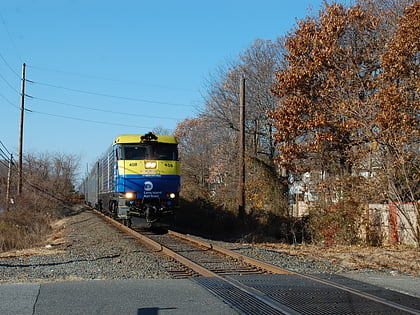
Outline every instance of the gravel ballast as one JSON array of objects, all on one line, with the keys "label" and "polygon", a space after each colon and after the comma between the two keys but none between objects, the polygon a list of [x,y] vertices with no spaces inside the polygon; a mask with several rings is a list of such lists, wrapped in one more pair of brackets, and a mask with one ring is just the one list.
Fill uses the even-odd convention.
[{"label": "gravel ballast", "polygon": [[[18,282],[53,281],[116,279],[169,279],[174,278],[170,271],[178,268],[175,262],[153,252],[128,236],[119,231],[91,211],[81,208],[77,213],[65,219],[63,224],[50,240],[48,245],[36,251],[28,251],[23,253],[4,253],[0,255],[0,282],[7,283]],[[353,270],[326,262],[313,261],[279,252],[257,247],[247,244],[214,242],[218,245],[251,257],[295,271],[309,274],[350,272]]]},{"label": "gravel ballast", "polygon": [[0,256],[0,282],[51,281],[74,280],[119,279],[137,279],[152,278],[169,279],[173,277],[167,270],[176,268],[175,263],[151,251],[113,227],[91,211],[82,209],[76,214],[66,219],[59,238],[54,239],[40,253],[29,251],[27,255],[20,253],[16,255],[10,254]]}]

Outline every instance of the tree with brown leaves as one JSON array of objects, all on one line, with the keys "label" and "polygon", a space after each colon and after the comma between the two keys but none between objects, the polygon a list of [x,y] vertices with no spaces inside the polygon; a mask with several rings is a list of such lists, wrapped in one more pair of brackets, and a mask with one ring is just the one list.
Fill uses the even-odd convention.
[{"label": "tree with brown leaves", "polygon": [[339,4],[327,5],[320,12],[319,18],[306,18],[298,23],[298,29],[289,35],[286,42],[288,67],[276,75],[278,81],[271,91],[280,99],[278,107],[271,113],[276,129],[275,138],[281,152],[277,161],[292,170],[306,171],[310,169],[336,167],[343,171],[351,172],[352,162],[350,158],[352,148],[367,141],[369,125],[368,121],[372,116],[372,110],[366,103],[367,98],[376,88],[375,78],[379,67],[377,47],[379,43],[375,31],[376,20],[367,14],[358,6],[348,9]]},{"label": "tree with brown leaves", "polygon": [[[381,154],[382,161],[381,168],[381,176],[384,187],[386,187],[387,199],[398,206],[404,223],[408,224],[420,247],[420,212],[418,200],[420,200],[420,139],[419,135],[420,105],[420,1],[416,1],[413,5],[406,9],[399,23],[395,35],[391,37],[386,53],[382,57],[382,64],[383,72],[380,77],[382,81],[379,91],[375,99],[378,105],[378,110],[376,120],[377,128],[377,149]],[[413,208],[403,207],[406,203],[411,204]]]},{"label": "tree with brown leaves", "polygon": [[[385,43],[394,32],[395,26],[391,27],[373,14],[372,7],[359,5],[347,9],[342,5],[325,3],[317,18],[309,17],[299,22],[297,29],[288,35],[286,41],[288,67],[277,73],[277,83],[272,90],[279,99],[279,105],[271,114],[277,131],[275,137],[280,153],[276,161],[298,174],[310,170],[312,187],[308,188],[316,195],[316,206],[320,227],[325,223],[322,218],[335,217],[339,223],[335,229],[337,235],[341,233],[342,240],[353,242],[358,233],[357,228],[363,205],[369,202],[378,191],[386,192],[386,187],[373,186],[372,183],[381,183],[377,167],[384,161],[376,151],[378,134],[382,133],[380,126],[381,122],[393,125],[407,136],[416,127],[403,131],[399,128],[400,124],[387,118],[380,120],[384,112],[390,113],[395,106],[394,114],[401,113],[406,125],[413,126],[413,119],[408,119],[403,113],[404,102],[396,99],[391,99],[392,105],[378,102],[376,96],[381,88],[383,79],[380,74],[388,69],[383,64],[387,56]],[[390,75],[393,81],[401,82],[400,70]],[[418,77],[411,81],[413,85],[418,83]],[[418,38],[414,37],[410,39],[418,43]],[[396,136],[395,129],[390,133]]]}]

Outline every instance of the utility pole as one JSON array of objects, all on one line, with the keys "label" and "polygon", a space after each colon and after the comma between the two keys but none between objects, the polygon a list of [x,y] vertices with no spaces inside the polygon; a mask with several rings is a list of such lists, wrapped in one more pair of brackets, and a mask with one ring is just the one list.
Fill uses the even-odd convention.
[{"label": "utility pole", "polygon": [[245,214],[245,79],[241,77],[240,84],[240,102],[239,107],[240,111],[239,124],[239,144],[238,142],[239,148],[239,174],[238,197],[238,213],[240,218],[243,218]]},{"label": "utility pole", "polygon": [[23,140],[24,118],[24,113],[25,109],[24,105],[25,95],[25,75],[26,65],[27,64],[23,63],[22,68],[22,72],[21,93],[20,124],[19,146],[18,169],[19,180],[18,181],[18,194],[19,196],[22,192],[23,166]]},{"label": "utility pole", "polygon": [[10,200],[10,196],[11,178],[11,171],[12,165],[13,155],[11,154],[8,166],[7,186],[6,191],[6,211],[10,210],[9,209]]}]

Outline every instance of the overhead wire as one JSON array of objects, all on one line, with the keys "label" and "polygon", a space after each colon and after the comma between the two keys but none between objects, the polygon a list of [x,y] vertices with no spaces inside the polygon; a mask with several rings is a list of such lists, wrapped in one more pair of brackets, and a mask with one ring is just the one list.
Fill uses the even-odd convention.
[{"label": "overhead wire", "polygon": [[1,159],[0,160],[0,164],[7,168],[8,170],[9,166],[10,157],[6,157],[0,156],[3,158]]},{"label": "overhead wire", "polygon": [[21,78],[17,72],[11,67],[7,61],[0,52],[0,57],[7,66],[12,72],[13,73],[20,79],[21,79]]},{"label": "overhead wire", "polygon": [[[66,87],[37,81],[33,80],[25,79],[26,82],[60,89],[63,89],[75,92],[99,96],[122,99],[130,101],[139,102],[143,102],[158,104],[177,106],[182,106],[191,107],[192,105],[156,101],[143,99],[126,97],[84,90],[71,88]],[[122,115],[127,115],[140,117],[147,118],[158,119],[179,120],[180,118],[156,116],[149,115],[145,114],[141,114],[115,111],[102,109],[81,105],[44,98],[25,94],[25,96],[36,100],[55,103],[63,105],[86,109],[96,111]],[[150,129],[151,127],[139,126],[101,121],[56,114],[49,113],[31,109],[32,110],[27,109],[25,110],[30,111],[36,114],[40,114],[67,119],[75,120],[93,123],[109,125],[121,126],[126,127]]]},{"label": "overhead wire", "polygon": [[1,20],[8,35],[10,41],[15,51],[17,56],[21,62],[22,64],[23,62],[21,56],[16,46],[8,28],[5,20],[0,11],[0,20]]},{"label": "overhead wire", "polygon": [[0,95],[1,99],[2,98],[8,103],[12,106],[18,109],[19,109],[21,108],[17,106],[12,102],[4,96],[1,94]]},{"label": "overhead wire", "polygon": [[24,176],[23,181],[28,185],[35,191],[35,190],[40,192],[49,197],[58,201],[66,203],[70,203],[68,201],[62,198],[61,198],[54,193],[50,192],[44,188],[43,188],[38,185],[33,183],[26,178]]},{"label": "overhead wire", "polygon": [[87,106],[74,104],[70,103],[53,100],[33,96],[31,97],[35,100],[39,100],[63,105],[68,106],[96,111],[115,114],[124,115],[134,116],[146,118],[166,119],[169,120],[179,120],[179,118],[170,117],[156,116],[149,115],[143,114],[139,114],[126,112],[122,112],[109,110],[101,109]]},{"label": "overhead wire", "polygon": [[[12,163],[11,166],[14,167],[15,167],[14,159],[9,151],[0,139],[0,143],[3,147],[2,149],[0,146],[0,164],[4,166],[4,167],[8,169],[9,168],[9,161],[13,162]],[[7,160],[8,162],[6,162]]]},{"label": "overhead wire", "polygon": [[144,99],[128,97],[120,96],[109,94],[90,91],[72,88],[42,82],[31,80],[26,80],[26,81],[31,83],[55,88],[60,89],[81,93],[92,95],[101,96],[111,98],[121,99],[129,101],[145,103],[159,104],[164,105],[176,106],[193,107],[193,105],[184,104],[158,101]]},{"label": "overhead wire", "polygon": [[[0,160],[0,165],[1,165],[8,169],[9,165],[2,160]],[[0,175],[1,177],[6,178],[6,176],[5,176],[0,173]]]},{"label": "overhead wire", "polygon": [[3,151],[1,147],[0,150],[0,158],[1,156],[4,160],[8,160],[9,158],[10,157],[6,154],[7,153]]},{"label": "overhead wire", "polygon": [[0,72],[0,76],[7,85],[18,94],[20,95],[22,93],[19,91],[14,87],[13,86],[13,85],[8,82]]},{"label": "overhead wire", "polygon": [[[63,89],[75,92],[105,97],[121,99],[129,101],[147,103],[177,106],[191,107],[192,105],[159,101],[144,99],[128,97],[96,92],[86,90],[71,88],[64,86],[57,85],[26,79],[25,82],[51,87],[59,89]],[[127,115],[147,118],[158,119],[179,120],[179,118],[157,116],[142,114],[115,111],[102,109],[81,105],[38,97],[25,94],[25,98],[32,98],[32,99],[46,102],[50,102],[73,107],[82,108],[95,111],[113,113],[111,114]],[[44,112],[25,108],[25,111],[45,115],[67,119],[82,121],[93,123],[127,127],[140,128],[139,126],[101,121],[81,118]],[[5,77],[0,72],[0,78],[2,78],[10,88],[20,95],[22,94],[9,83]],[[19,76],[8,63],[6,59],[0,54],[0,58],[4,61],[11,71],[18,77]],[[0,97],[4,99],[7,103],[16,108],[21,109],[7,98],[0,94]],[[74,75],[82,75],[84,74],[70,73]],[[142,126],[141,128],[152,128]],[[37,68],[39,67],[29,66],[33,68]]]},{"label": "overhead wire", "polygon": [[[0,144],[6,152],[10,155],[11,155],[10,151],[9,151],[2,141],[0,139]],[[0,149],[1,151],[1,147]]]},{"label": "overhead wire", "polygon": [[[16,169],[17,167],[17,163],[9,149],[6,147],[4,143],[0,140],[0,157],[4,160],[0,160],[0,164],[2,165],[8,169],[9,167],[9,162],[11,162],[11,167]],[[6,161],[9,161],[7,164]]]},{"label": "overhead wire", "polygon": [[[3,148],[0,147],[0,155],[3,159],[4,160],[0,159],[0,165],[1,165],[8,169],[10,164],[5,162],[7,161],[11,161],[12,162],[10,166],[16,169],[17,167],[16,162],[12,157],[11,159],[11,153],[10,152],[1,140],[0,139],[0,143]],[[30,181],[25,177],[23,177],[23,181],[33,189],[42,193],[54,199],[65,202],[66,201],[62,198],[57,197],[55,194],[50,192],[36,184]],[[10,158],[5,154],[4,150],[8,152],[10,154]],[[0,177],[7,178],[7,177],[0,173]]]},{"label": "overhead wire", "polygon": [[170,86],[166,85],[162,85],[146,83],[141,83],[133,81],[111,78],[95,75],[76,72],[65,71],[63,70],[54,69],[27,64],[27,68],[31,68],[33,69],[54,72],[69,75],[83,77],[87,78],[98,79],[107,81],[125,83],[123,84],[139,85],[157,88],[183,91],[196,93],[196,90],[178,87],[171,85]]},{"label": "overhead wire", "polygon": [[153,127],[143,126],[139,126],[115,123],[100,121],[85,119],[74,117],[62,115],[53,114],[39,111],[34,110],[30,110],[31,113],[46,115],[56,117],[74,120],[88,122],[100,124],[111,125],[127,127],[135,128],[148,129],[152,128]]}]

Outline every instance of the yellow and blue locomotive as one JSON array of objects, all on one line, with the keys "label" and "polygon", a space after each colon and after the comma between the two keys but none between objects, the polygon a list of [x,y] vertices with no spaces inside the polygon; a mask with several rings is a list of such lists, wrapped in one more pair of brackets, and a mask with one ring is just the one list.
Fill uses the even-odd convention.
[{"label": "yellow and blue locomotive", "polygon": [[179,203],[180,179],[180,166],[179,168],[177,141],[175,137],[166,135],[157,135],[150,133],[143,135],[121,135],[116,138],[108,151],[97,163],[81,186],[81,191],[84,192],[86,201],[102,212],[107,212],[129,224],[132,215],[144,217],[149,225],[157,221],[166,214],[171,214]]}]

